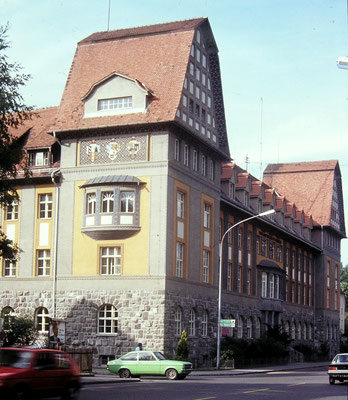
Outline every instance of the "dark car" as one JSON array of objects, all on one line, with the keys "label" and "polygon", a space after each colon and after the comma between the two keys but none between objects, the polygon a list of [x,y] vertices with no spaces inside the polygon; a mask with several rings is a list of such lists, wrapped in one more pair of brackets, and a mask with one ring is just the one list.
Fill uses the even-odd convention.
[{"label": "dark car", "polygon": [[333,359],[331,363],[328,368],[329,382],[330,384],[334,384],[336,379],[340,382],[343,382],[344,380],[348,380],[348,353],[340,353],[342,354],[337,354]]},{"label": "dark car", "polygon": [[71,356],[63,351],[43,349],[21,348],[0,348],[0,399],[28,399],[44,397],[54,397],[61,396],[63,400],[72,399],[77,399],[81,385],[81,380],[79,370]]}]

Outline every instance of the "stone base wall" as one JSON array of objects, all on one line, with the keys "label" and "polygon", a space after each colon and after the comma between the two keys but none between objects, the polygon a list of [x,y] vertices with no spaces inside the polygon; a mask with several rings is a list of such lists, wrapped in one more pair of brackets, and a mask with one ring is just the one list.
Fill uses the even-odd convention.
[{"label": "stone base wall", "polygon": [[[105,364],[109,358],[117,357],[133,349],[139,341],[143,344],[144,349],[155,349],[163,352],[170,357],[174,357],[180,334],[176,334],[177,328],[176,311],[180,306],[181,318],[180,332],[185,329],[188,335],[190,353],[189,358],[195,366],[214,365],[217,345],[217,312],[218,306],[216,298],[192,293],[177,293],[160,290],[123,290],[75,290],[69,291],[59,290],[56,294],[56,318],[66,322],[66,347],[93,350],[93,368]],[[277,319],[273,317],[273,322],[283,324],[287,321],[296,324],[313,323],[312,338],[295,337],[294,343],[303,343],[317,345],[325,342],[329,345],[330,356],[339,351],[339,337],[326,339],[328,326],[335,326],[328,316],[314,317],[313,310],[299,307],[288,307],[284,304],[283,311],[277,314]],[[247,327],[247,320],[251,318],[252,324],[251,337],[256,338],[256,319],[263,321],[265,314],[257,308],[257,300],[244,298],[242,302],[236,299],[222,305],[222,317],[228,319],[232,316],[236,321],[236,327],[230,330],[229,336],[248,338],[251,329]],[[7,306],[12,307],[16,313],[34,316],[37,309],[41,307],[47,308],[49,316],[53,315],[51,292],[35,290],[21,291],[2,291],[0,301],[0,310]],[[98,311],[102,305],[112,304],[118,311],[118,335],[98,334]],[[207,329],[204,333],[204,315],[206,311],[208,318]],[[238,332],[238,318],[242,316],[243,326]],[[192,314],[190,310],[194,310],[195,321],[193,325],[191,320]],[[261,327],[261,335],[266,330]]]}]

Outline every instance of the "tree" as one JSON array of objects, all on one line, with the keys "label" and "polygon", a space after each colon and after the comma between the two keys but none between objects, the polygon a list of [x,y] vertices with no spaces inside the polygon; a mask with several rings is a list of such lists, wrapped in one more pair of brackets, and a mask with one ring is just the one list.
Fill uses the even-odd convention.
[{"label": "tree", "polygon": [[14,316],[7,314],[4,318],[3,328],[4,336],[4,346],[23,345],[31,345],[35,342],[38,337],[38,331],[35,326],[33,318],[27,315],[22,315]]},{"label": "tree", "polygon": [[345,297],[347,305],[348,303],[348,263],[345,267],[341,266],[340,281],[340,286],[343,293]]},{"label": "tree", "polygon": [[[31,76],[24,74],[20,74],[21,67],[16,63],[10,63],[6,55],[6,51],[9,47],[7,40],[7,36],[8,24],[4,27],[0,26],[0,206],[12,205],[13,201],[18,200],[18,195],[16,189],[16,178],[20,169],[24,172],[24,176],[28,177],[29,174],[23,154],[22,146],[19,139],[11,133],[26,120],[31,118],[33,108],[25,105],[19,90],[28,80]],[[18,253],[18,247],[7,238],[4,232],[0,230],[0,256],[11,260],[15,259]]]},{"label": "tree", "polygon": [[187,361],[189,352],[188,341],[187,335],[185,330],[183,330],[179,341],[176,350],[176,354],[175,359],[181,361]]}]

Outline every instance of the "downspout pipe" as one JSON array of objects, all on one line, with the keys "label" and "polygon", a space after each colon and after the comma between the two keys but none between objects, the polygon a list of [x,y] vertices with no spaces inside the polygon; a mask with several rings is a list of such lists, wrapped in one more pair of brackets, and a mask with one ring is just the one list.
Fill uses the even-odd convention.
[{"label": "downspout pipe", "polygon": [[56,169],[51,174],[51,178],[52,182],[55,186],[55,202],[54,223],[54,227],[53,250],[53,254],[52,277],[52,319],[56,318],[56,302],[57,280],[57,267],[58,233],[59,206],[60,192],[59,178],[60,176],[60,169]]}]

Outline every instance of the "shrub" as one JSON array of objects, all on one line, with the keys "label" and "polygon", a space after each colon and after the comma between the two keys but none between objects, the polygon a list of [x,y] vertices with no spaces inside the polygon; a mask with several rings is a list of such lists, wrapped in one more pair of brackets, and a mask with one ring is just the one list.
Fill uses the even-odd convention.
[{"label": "shrub", "polygon": [[175,359],[181,361],[187,361],[188,359],[189,350],[188,341],[187,335],[185,330],[183,330],[179,341],[177,346],[176,351]]},{"label": "shrub", "polygon": [[32,345],[36,340],[38,336],[38,332],[35,326],[34,321],[30,316],[26,315],[20,315],[18,316],[6,316],[4,320],[3,327],[4,335],[4,346],[23,345]]}]

